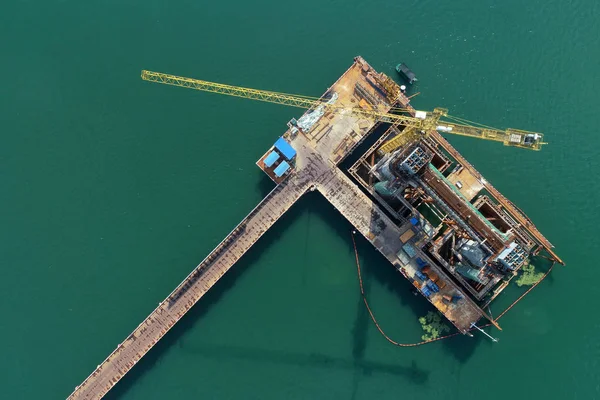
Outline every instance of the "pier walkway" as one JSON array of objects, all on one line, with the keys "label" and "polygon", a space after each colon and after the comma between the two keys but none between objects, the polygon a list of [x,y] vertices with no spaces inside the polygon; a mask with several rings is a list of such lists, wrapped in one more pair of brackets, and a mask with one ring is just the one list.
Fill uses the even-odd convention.
[{"label": "pier walkway", "polygon": [[95,399],[103,397],[189,310],[252,246],[306,191],[307,185],[300,185],[298,180],[289,180],[279,185],[264,198],[248,215],[184,280],[96,369],[73,393],[68,399]]}]

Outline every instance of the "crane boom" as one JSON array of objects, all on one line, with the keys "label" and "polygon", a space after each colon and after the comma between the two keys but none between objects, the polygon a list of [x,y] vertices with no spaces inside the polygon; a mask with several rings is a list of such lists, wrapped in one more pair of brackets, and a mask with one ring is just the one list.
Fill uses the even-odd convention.
[{"label": "crane boom", "polygon": [[[307,109],[323,106],[327,111],[348,112],[363,118],[396,124],[403,125],[412,130],[426,134],[433,129],[446,133],[500,142],[505,145],[533,150],[540,150],[543,143],[543,134],[513,129],[508,129],[504,131],[491,128],[484,128],[440,121],[442,117],[447,116],[447,109],[437,108],[432,112],[416,112],[415,116],[404,115],[382,112],[374,109],[366,110],[359,107],[350,108],[329,103],[324,99],[242,87],[177,76],[168,74],[143,70],[141,76],[143,80],[153,82],[242,98]],[[388,149],[392,149],[398,146],[384,145]]]},{"label": "crane boom", "polygon": [[284,105],[305,109],[310,109],[322,105],[329,110],[347,110],[365,118],[374,118],[381,121],[421,127],[421,122],[413,117],[379,112],[375,110],[364,110],[358,107],[350,109],[332,104],[328,104],[326,101],[316,98],[242,87],[223,84],[155,72],[143,70],[141,74],[142,79],[147,81],[188,88],[208,92],[226,95],[248,99]]}]

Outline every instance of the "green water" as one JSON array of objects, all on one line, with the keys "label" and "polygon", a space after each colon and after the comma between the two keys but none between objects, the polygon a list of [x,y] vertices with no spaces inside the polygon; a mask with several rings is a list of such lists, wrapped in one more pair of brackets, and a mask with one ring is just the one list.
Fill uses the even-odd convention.
[{"label": "green water", "polygon": [[[285,92],[319,95],[351,64],[353,55],[363,55],[375,68],[395,76],[394,65],[404,60],[419,76],[417,108],[449,107],[452,114],[491,125],[543,131],[550,144],[540,153],[505,148],[497,144],[453,137],[449,140],[504,194],[525,210],[568,262],[502,320],[503,331],[490,331],[501,339],[496,345],[478,335],[409,349],[392,347],[375,331],[360,301],[348,225],[317,193],[302,199],[109,395],[111,399],[211,398],[220,399],[370,399],[374,398],[507,399],[600,399],[600,324],[595,307],[600,294],[596,236],[599,224],[598,94],[600,90],[600,6],[597,0],[559,1],[358,1],[250,2],[92,0],[86,1],[7,1],[0,14],[1,89],[0,202],[3,322],[1,326],[1,399],[65,398],[272,187],[254,163],[299,112],[291,109],[147,83],[138,78],[142,68]],[[408,285],[362,238],[358,241],[371,306],[389,335],[401,342],[415,342],[421,336],[417,318],[430,310],[425,301],[410,294]],[[515,287],[503,294],[492,310],[496,314],[520,292]]]}]

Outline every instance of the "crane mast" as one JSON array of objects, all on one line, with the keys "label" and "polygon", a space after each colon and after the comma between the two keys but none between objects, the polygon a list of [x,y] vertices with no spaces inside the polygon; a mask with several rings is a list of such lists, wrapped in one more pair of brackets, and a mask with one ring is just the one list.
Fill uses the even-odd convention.
[{"label": "crane mast", "polygon": [[340,112],[349,112],[361,118],[369,119],[401,125],[406,127],[402,134],[386,143],[381,147],[380,151],[389,152],[394,150],[411,138],[415,138],[421,135],[426,135],[433,130],[445,133],[499,142],[507,146],[517,147],[532,150],[540,150],[544,143],[543,134],[514,129],[501,130],[487,127],[479,127],[470,125],[441,121],[442,117],[448,116],[448,110],[443,108],[435,108],[433,112],[416,111],[415,116],[382,112],[372,109],[364,109],[357,107],[350,108],[329,103],[324,99],[235,86],[156,72],[143,70],[141,74],[142,80],[193,89],[201,91],[306,109],[312,109],[318,106],[323,106],[327,111]]}]

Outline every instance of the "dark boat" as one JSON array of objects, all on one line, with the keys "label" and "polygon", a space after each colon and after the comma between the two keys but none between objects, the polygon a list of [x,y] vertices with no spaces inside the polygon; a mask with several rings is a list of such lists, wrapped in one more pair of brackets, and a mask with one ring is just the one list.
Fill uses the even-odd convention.
[{"label": "dark boat", "polygon": [[396,70],[403,78],[407,80],[409,84],[411,84],[417,80],[416,75],[403,63],[401,63],[396,66]]}]

